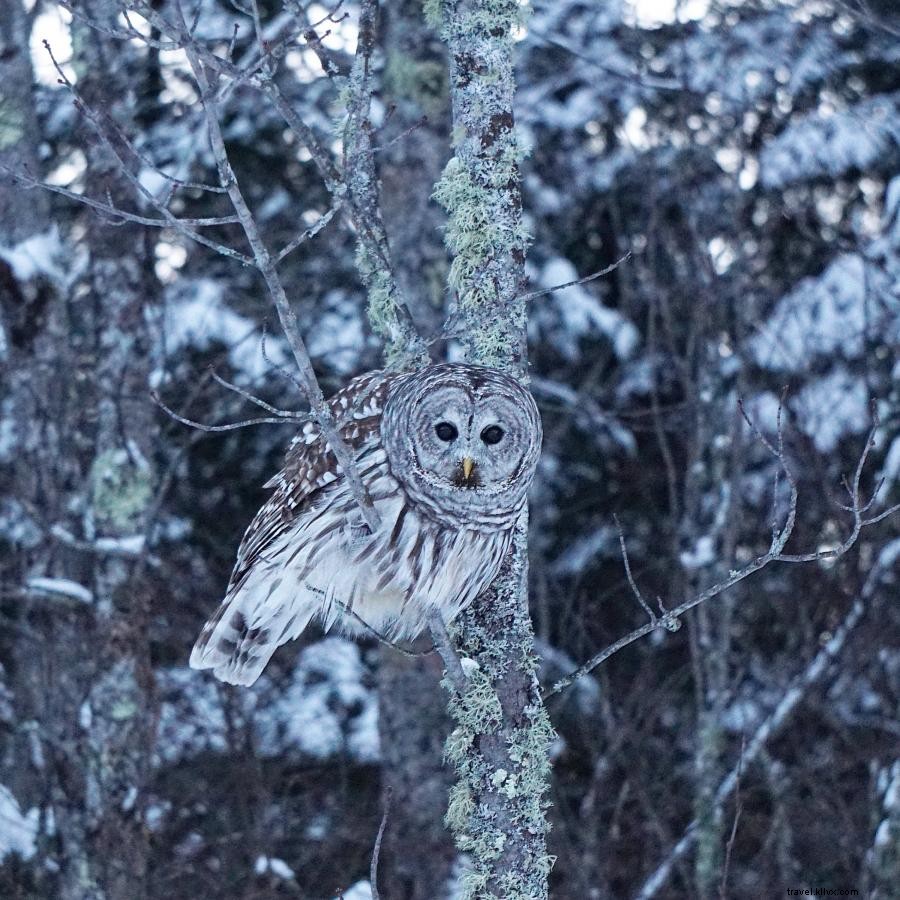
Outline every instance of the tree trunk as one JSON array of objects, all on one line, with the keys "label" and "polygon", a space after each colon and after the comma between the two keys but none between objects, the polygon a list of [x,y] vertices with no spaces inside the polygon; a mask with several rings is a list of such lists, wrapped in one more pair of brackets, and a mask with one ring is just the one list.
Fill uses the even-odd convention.
[{"label": "tree trunk", "polygon": [[[394,264],[394,274],[422,334],[437,334],[445,316],[446,253],[440,235],[445,215],[429,197],[448,157],[449,115],[446,63],[443,47],[425,23],[419,0],[405,0],[382,8],[379,32],[386,63],[382,96],[393,112],[380,135],[379,174],[383,186],[381,206]],[[443,761],[443,739],[451,727],[440,682],[441,670],[438,656],[410,658],[385,649],[379,667],[380,734],[383,758],[383,783],[393,797],[380,869],[380,885],[385,896],[399,900],[434,900],[447,894],[456,852],[443,820],[452,776]]]},{"label": "tree trunk", "polygon": [[[153,722],[144,598],[139,579],[156,481],[152,467],[154,418],[148,396],[151,344],[146,308],[156,290],[151,268],[153,249],[143,228],[128,224],[115,227],[91,212],[84,219],[87,256],[62,277],[38,279],[42,304],[16,336],[12,400],[20,430],[13,464],[16,498],[25,510],[34,510],[41,540],[20,550],[15,574],[24,598],[16,608],[16,624],[29,639],[16,643],[11,674],[18,718],[25,723],[18,751],[9,756],[20,780],[27,782],[25,802],[53,815],[54,833],[42,840],[35,870],[46,894],[69,900],[140,900],[144,895],[147,847],[142,812],[152,746]],[[119,118],[137,95],[124,63],[132,48],[84,26],[75,26],[73,41],[79,95],[110,118]],[[85,193],[126,206],[131,202],[108,152],[85,126],[82,143],[89,167]],[[25,201],[32,205],[23,221],[46,224],[50,219],[36,214],[46,201],[41,192],[3,191],[4,205]],[[45,269],[66,267],[62,255],[54,261],[49,240],[36,255]],[[36,175],[34,145],[10,163]],[[103,23],[115,14],[106,3],[84,11]],[[9,27],[8,7],[0,26]]]},{"label": "tree trunk", "polygon": [[[546,850],[545,794],[549,772],[548,748],[553,735],[536,679],[532,628],[527,605],[527,520],[518,524],[514,548],[494,584],[454,623],[460,654],[470,661],[465,692],[452,698],[450,707],[456,726],[448,739],[447,752],[459,778],[451,793],[448,820],[460,849],[470,855],[472,868],[463,881],[466,897],[546,898],[551,861]],[[447,164],[434,194],[450,213],[445,239],[454,256],[449,277],[465,352],[470,360],[525,376],[525,305],[521,299],[527,238],[523,225],[518,163],[520,154],[514,131],[513,106],[514,88],[513,65],[514,33],[521,24],[518,2],[431,2],[425,7],[448,45],[455,156]]]}]

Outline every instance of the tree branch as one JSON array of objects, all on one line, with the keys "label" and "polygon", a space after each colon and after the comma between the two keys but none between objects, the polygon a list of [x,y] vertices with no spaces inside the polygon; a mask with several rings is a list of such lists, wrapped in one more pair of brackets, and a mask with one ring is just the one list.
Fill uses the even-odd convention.
[{"label": "tree branch", "polygon": [[[887,570],[895,561],[891,558],[881,558],[869,573],[859,595],[830,640],[818,652],[808,666],[789,683],[776,707],[757,728],[735,765],[721,782],[716,790],[715,801],[717,805],[723,804],[737,787],[742,769],[755,762],[767,744],[781,729],[809,692],[826,674],[845,646],[849,637],[867,610],[871,599]],[[637,900],[651,900],[665,884],[676,862],[686,855],[697,838],[698,822],[693,819],[681,838],[645,882],[637,895]]]},{"label": "tree branch", "polygon": [[595,669],[617,652],[660,627],[675,631],[679,619],[687,612],[700,604],[717,596],[751,575],[774,562],[799,563],[832,559],[842,556],[854,546],[862,529],[900,511],[900,503],[869,519],[863,519],[862,511],[871,505],[871,501],[863,502],[859,488],[861,474],[874,440],[877,424],[870,431],[856,467],[852,488],[851,512],[854,520],[851,532],[838,547],[804,554],[786,554],[782,551],[792,534],[796,520],[798,497],[797,485],[785,458],[780,418],[777,448],[747,419],[748,423],[758,438],[776,458],[790,485],[790,498],[786,520],[780,529],[776,528],[768,551],[755,559],[739,570],[731,572],[727,578],[670,609],[660,618],[636,629],[600,651],[577,669],[557,682],[543,694],[545,700],[566,689],[579,678]]},{"label": "tree branch", "polygon": [[[184,49],[199,89],[207,121],[211,145],[217,163],[221,184],[225,187],[252,250],[255,263],[265,282],[297,365],[306,398],[331,450],[335,455],[370,531],[374,533],[379,528],[380,520],[365,486],[359,476],[354,459],[338,432],[317,380],[293,310],[276,269],[276,265],[262,239],[256,222],[244,198],[229,159],[220,124],[217,103],[208,77],[194,41],[185,42]],[[180,1],[176,5],[182,31],[187,30]]]}]

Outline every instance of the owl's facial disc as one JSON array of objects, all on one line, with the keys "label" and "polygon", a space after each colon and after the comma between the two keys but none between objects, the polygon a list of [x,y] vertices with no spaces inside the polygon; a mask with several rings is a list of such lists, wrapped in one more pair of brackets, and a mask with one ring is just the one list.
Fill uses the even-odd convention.
[{"label": "owl's facial disc", "polygon": [[503,488],[519,471],[523,462],[521,448],[525,442],[518,439],[517,428],[523,427],[520,411],[510,399],[487,392],[482,396],[458,385],[449,384],[433,390],[412,412],[411,432],[419,439],[413,441],[415,463],[424,477],[457,490],[478,490],[492,493]]},{"label": "owl's facial disc", "polygon": [[414,499],[438,515],[487,526],[520,507],[533,475],[540,449],[541,425],[533,399],[513,378],[490,369],[462,364],[447,364],[430,367],[404,385],[386,406],[383,433],[393,472]]}]

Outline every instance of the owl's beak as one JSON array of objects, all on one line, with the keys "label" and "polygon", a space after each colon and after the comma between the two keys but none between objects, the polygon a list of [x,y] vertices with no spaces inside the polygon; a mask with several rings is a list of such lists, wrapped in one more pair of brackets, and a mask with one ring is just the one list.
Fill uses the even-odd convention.
[{"label": "owl's beak", "polygon": [[475,462],[471,457],[467,456],[462,459],[462,466],[464,478],[467,482],[471,480],[471,476],[475,466]]}]

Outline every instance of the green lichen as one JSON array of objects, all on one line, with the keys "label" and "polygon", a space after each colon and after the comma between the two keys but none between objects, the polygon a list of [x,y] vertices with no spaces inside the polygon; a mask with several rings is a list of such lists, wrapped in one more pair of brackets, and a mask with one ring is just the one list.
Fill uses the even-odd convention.
[{"label": "green lichen", "polygon": [[91,494],[94,518],[97,525],[124,534],[139,524],[152,498],[152,475],[146,465],[133,461],[125,449],[103,451],[94,461],[90,475]]},{"label": "green lichen", "polygon": [[24,137],[26,120],[24,112],[13,100],[0,98],[0,150],[8,149],[21,141]]},{"label": "green lichen", "polygon": [[503,45],[511,42],[516,29],[524,25],[530,14],[530,7],[516,0],[481,0],[477,3],[464,4],[450,0],[424,0],[423,6],[426,22],[448,41],[460,36],[470,39],[482,36],[490,37],[491,43]]},{"label": "green lichen", "polygon": [[430,60],[417,60],[411,56],[398,51],[393,53],[388,57],[384,77],[386,89],[396,97],[413,101],[432,118],[441,114],[448,104],[448,89],[446,68],[442,63]]},{"label": "green lichen", "polygon": [[424,16],[427,24],[436,31],[440,32],[442,27],[443,9],[443,4],[442,0],[424,0],[423,7]]},{"label": "green lichen", "polygon": [[[505,900],[541,900],[546,897],[546,878],[553,861],[546,853],[544,839],[547,829],[545,817],[549,765],[548,748],[554,736],[547,714],[537,695],[522,711],[524,722],[508,738],[503,766],[484,756],[485,739],[505,733],[502,706],[494,686],[512,670],[527,672],[533,684],[536,663],[528,624],[515,605],[515,584],[511,582],[494,590],[496,621],[481,619],[470,610],[454,623],[452,633],[463,642],[461,653],[479,664],[469,670],[465,691],[452,697],[449,708],[456,724],[445,746],[446,759],[455,767],[459,779],[450,792],[446,822],[454,835],[458,848],[469,855],[473,869],[463,888],[464,896],[477,900],[495,897]],[[515,872],[509,878],[501,867],[510,841],[525,841],[531,855],[527,873]]]},{"label": "green lichen", "polygon": [[468,786],[465,782],[458,782],[450,788],[448,799],[448,807],[445,817],[445,824],[455,833],[462,833],[466,828],[470,818],[475,810],[475,804]]},{"label": "green lichen", "polygon": [[[452,696],[449,707],[455,726],[446,743],[446,759],[454,766],[458,780],[451,793],[447,819],[459,849],[469,855],[471,870],[462,881],[463,896],[472,900],[547,900],[547,877],[554,860],[546,852],[549,749],[554,733],[539,696],[531,626],[522,602],[527,564],[526,529],[517,529],[514,555],[490,590],[458,617],[451,631],[462,657],[478,664],[468,668],[465,689]],[[518,298],[524,259],[530,238],[522,222],[518,169],[523,153],[515,133],[511,111],[514,88],[512,53],[515,30],[522,22],[523,10],[517,0],[425,0],[426,18],[439,29],[450,50],[454,152],[432,194],[449,215],[444,238],[453,258],[447,280],[454,293],[466,357],[474,361],[503,368],[518,367],[526,319],[524,303]]]}]

